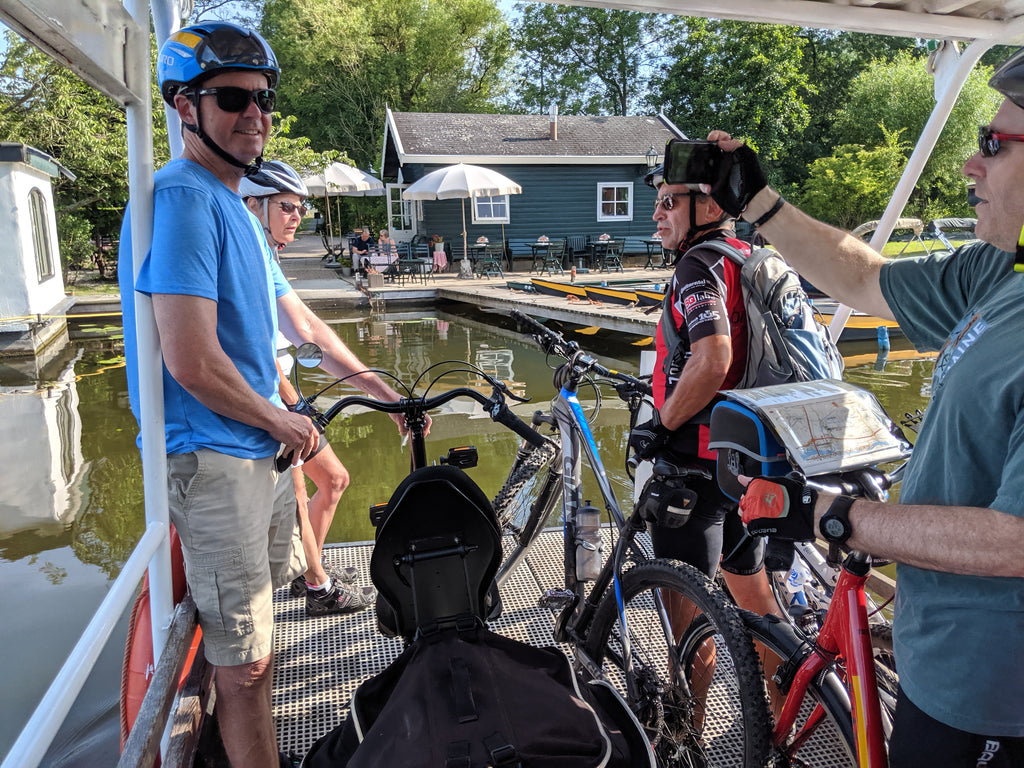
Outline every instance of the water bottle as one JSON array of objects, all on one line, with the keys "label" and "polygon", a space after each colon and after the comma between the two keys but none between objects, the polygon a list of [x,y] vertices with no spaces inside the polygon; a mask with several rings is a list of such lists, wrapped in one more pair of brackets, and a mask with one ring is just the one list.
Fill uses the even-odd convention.
[{"label": "water bottle", "polygon": [[811,579],[811,575],[809,570],[806,565],[800,557],[794,555],[793,561],[786,580],[785,586],[790,598],[790,605],[796,605],[807,606],[807,600],[803,588]]},{"label": "water bottle", "polygon": [[601,514],[599,509],[590,505],[589,499],[576,513],[576,576],[580,581],[596,579],[600,573],[602,562],[602,543],[600,535],[600,526]]}]

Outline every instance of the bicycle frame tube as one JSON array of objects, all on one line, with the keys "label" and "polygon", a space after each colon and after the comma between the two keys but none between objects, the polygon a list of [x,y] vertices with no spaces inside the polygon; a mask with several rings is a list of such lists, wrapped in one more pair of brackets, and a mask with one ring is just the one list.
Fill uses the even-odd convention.
[{"label": "bicycle frame tube", "polygon": [[[868,559],[855,551],[848,558],[842,569],[823,625],[817,637],[816,650],[807,656],[797,671],[773,735],[776,744],[782,743],[792,729],[809,683],[837,656],[846,661],[846,685],[851,697],[851,708],[859,768],[886,768],[888,763],[883,734],[876,676],[868,623],[864,588],[869,572]],[[804,742],[823,715],[820,704],[794,739],[795,746]]]}]

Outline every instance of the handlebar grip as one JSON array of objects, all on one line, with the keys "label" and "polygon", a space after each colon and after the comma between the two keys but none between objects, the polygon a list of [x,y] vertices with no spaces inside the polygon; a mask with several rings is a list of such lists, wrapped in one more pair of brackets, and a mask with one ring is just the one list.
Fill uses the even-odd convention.
[{"label": "handlebar grip", "polygon": [[538,432],[518,417],[503,403],[502,403],[492,410],[492,420],[502,424],[513,431],[525,440],[535,446],[539,447],[545,444],[545,438]]}]

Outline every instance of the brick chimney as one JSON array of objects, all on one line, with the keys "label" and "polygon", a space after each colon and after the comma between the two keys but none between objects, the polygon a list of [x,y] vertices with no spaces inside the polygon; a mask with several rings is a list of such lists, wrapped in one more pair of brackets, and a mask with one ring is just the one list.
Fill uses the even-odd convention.
[{"label": "brick chimney", "polygon": [[550,122],[549,127],[549,139],[556,141],[558,137],[558,107],[556,103],[552,103],[549,108],[549,118]]}]

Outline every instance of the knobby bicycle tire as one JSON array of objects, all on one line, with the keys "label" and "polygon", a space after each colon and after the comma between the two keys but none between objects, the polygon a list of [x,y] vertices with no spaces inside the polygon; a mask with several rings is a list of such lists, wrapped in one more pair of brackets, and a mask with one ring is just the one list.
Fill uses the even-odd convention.
[{"label": "knobby bicycle tire", "polygon": [[[759,659],[735,606],[699,571],[679,561],[663,559],[640,563],[621,576],[621,591],[626,610],[637,691],[634,696],[628,692],[623,673],[623,655],[615,589],[603,596],[584,644],[588,654],[623,695],[648,734],[660,766],[667,768],[698,766],[763,767],[769,753],[770,719]],[[688,625],[676,647],[684,680],[669,671],[669,650],[661,616],[655,609],[655,592],[671,603],[673,594],[690,600],[699,610],[698,618]],[[710,681],[701,673],[710,671],[706,659],[711,648],[707,641],[713,639],[715,660]],[[688,684],[708,688],[707,697],[692,696]],[[709,628],[703,632],[690,632],[697,625]],[[695,724],[694,715],[703,719],[703,728]],[[698,663],[698,653],[706,660]]]},{"label": "knobby bicycle tire", "polygon": [[[796,750],[790,743],[772,746],[775,756],[784,755],[781,765],[851,767],[856,765],[855,738],[850,697],[839,675],[833,670],[827,669],[810,681],[796,722],[797,730],[805,722],[815,706],[820,704],[827,716],[816,728],[813,735]],[[745,610],[739,610],[751,638],[764,645],[783,660],[783,667],[791,660],[796,666],[813,651],[811,646],[795,627],[777,616],[761,616]]]},{"label": "knobby bicycle tire", "polygon": [[503,486],[492,502],[501,532],[511,531],[520,543],[544,524],[545,520],[535,519],[541,516],[543,509],[535,509],[533,503],[542,489],[546,470],[557,457],[560,452],[556,443],[547,440],[542,446],[529,445],[524,456],[519,454]]}]

